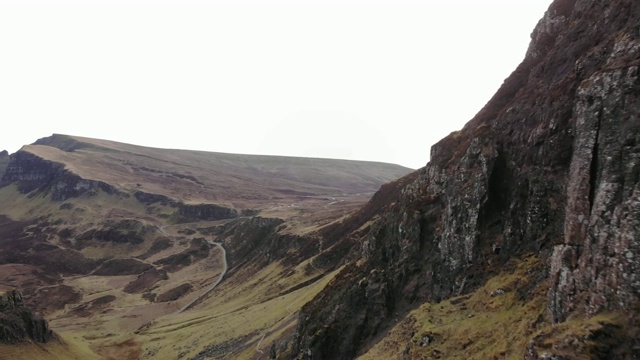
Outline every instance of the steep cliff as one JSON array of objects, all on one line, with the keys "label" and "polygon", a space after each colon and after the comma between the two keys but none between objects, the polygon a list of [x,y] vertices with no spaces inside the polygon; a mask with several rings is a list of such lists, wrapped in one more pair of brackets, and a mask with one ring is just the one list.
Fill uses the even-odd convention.
[{"label": "steep cliff", "polygon": [[49,329],[47,321],[42,318],[35,315],[32,310],[25,306],[21,293],[17,290],[13,290],[8,292],[0,292],[0,343],[6,343],[11,344],[30,339],[39,342],[44,343],[50,340],[53,335]]},{"label": "steep cliff", "polygon": [[177,219],[176,222],[186,222],[207,221],[227,219],[238,217],[238,214],[236,210],[213,204],[196,204],[192,205],[186,204],[180,204],[176,215]]},{"label": "steep cliff", "polygon": [[99,189],[109,194],[121,193],[118,189],[102,181],[91,180],[82,178],[65,167],[64,164],[44,159],[36,155],[26,151],[19,151],[11,155],[10,160],[0,180],[0,187],[6,186],[10,184],[16,184],[20,192],[25,194],[35,190],[47,191],[51,193],[52,200],[57,201],[63,201],[72,197],[77,197],[85,193],[94,194]]},{"label": "steep cliff", "polygon": [[7,151],[5,150],[1,151],[0,152],[0,179],[1,179],[5,171],[9,161],[9,155]]},{"label": "steep cliff", "polygon": [[[429,165],[415,173],[411,181],[397,186],[396,196],[375,205],[378,209],[363,219],[361,213],[345,222],[355,224],[331,233],[335,241],[353,241],[352,254],[359,254],[331,285],[302,310],[292,352],[302,358],[353,358],[407,311],[425,302],[435,302],[475,290],[509,260],[533,253],[546,263],[537,282],[548,281],[548,318],[560,323],[573,314],[593,315],[603,310],[635,313],[639,303],[640,280],[638,276],[640,249],[640,86],[638,69],[640,64],[640,3],[630,0],[555,0],[532,33],[532,41],[523,63],[505,81],[494,97],[462,130],[453,133],[432,147]],[[632,343],[639,341],[630,332],[620,331],[615,335]],[[372,222],[365,234],[357,225]],[[635,350],[616,353],[621,359]],[[629,324],[635,326],[634,316],[628,316]],[[534,348],[528,358],[538,358]]]}]

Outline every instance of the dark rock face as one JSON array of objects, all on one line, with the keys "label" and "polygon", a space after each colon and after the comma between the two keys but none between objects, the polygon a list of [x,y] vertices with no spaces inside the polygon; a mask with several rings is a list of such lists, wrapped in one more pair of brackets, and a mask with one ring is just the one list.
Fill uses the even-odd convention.
[{"label": "dark rock face", "polygon": [[[50,194],[52,200],[63,202],[68,199],[83,196],[94,196],[98,191],[128,199],[129,194],[122,190],[102,181],[85,179],[66,168],[63,164],[47,160],[27,151],[21,150],[10,156],[5,160],[0,154],[0,188],[14,183],[20,192],[25,194],[37,191]],[[150,205],[158,203],[165,206],[169,206],[176,209],[172,219],[178,223],[219,220],[239,217],[238,211],[234,209],[215,204],[187,204],[163,195],[137,191],[132,194],[141,204]],[[86,145],[65,136],[54,136],[50,138],[39,139],[35,144],[42,145],[54,146],[64,151],[72,152]],[[114,238],[113,234],[106,233],[104,234],[95,234],[95,237]],[[243,216],[251,215],[251,210],[243,211]],[[178,173],[173,176],[180,177]],[[90,237],[94,234],[86,234]]]},{"label": "dark rock face", "polygon": [[0,178],[1,180],[4,173],[9,162],[9,157],[10,159],[8,152],[5,150],[1,151],[0,152]]},{"label": "dark rock face", "polygon": [[35,316],[29,308],[25,306],[20,291],[13,290],[8,292],[0,293],[0,342],[11,344],[31,339],[38,342],[44,343],[48,341],[52,338],[53,334],[49,329],[47,321],[40,317]]},{"label": "dark rock face", "polygon": [[99,181],[84,179],[64,168],[62,164],[46,160],[26,151],[21,150],[10,156],[10,160],[0,181],[0,188],[16,182],[19,191],[24,194],[37,190],[50,192],[52,200],[57,201],[63,201],[69,198],[76,197],[85,194],[93,194],[99,189],[109,194],[118,194],[122,193],[109,184]]},{"label": "dark rock face", "polygon": [[549,308],[554,321],[562,321],[574,310],[586,301],[586,312],[591,315],[603,309],[628,308],[638,302],[640,291],[640,172],[640,85],[637,63],[631,66],[630,61],[640,61],[640,40],[632,38],[629,34],[621,34],[615,41],[612,51],[606,59],[605,68],[583,81],[578,89],[574,111],[575,122],[574,129],[576,136],[567,192],[568,201],[564,221],[564,243],[555,247],[552,259],[551,273],[554,284],[549,293]]},{"label": "dark rock face", "polygon": [[23,306],[24,304],[22,297],[22,294],[18,291],[13,290],[9,292],[3,292],[0,298],[0,311],[3,312],[17,308]]},{"label": "dark rock face", "polygon": [[156,203],[161,203],[162,205],[166,205],[174,207],[178,206],[178,202],[175,201],[166,196],[158,194],[147,193],[142,191],[136,191],[133,196],[140,202],[144,204],[148,205]]},{"label": "dark rock face", "polygon": [[182,223],[202,221],[208,221],[228,219],[234,218],[238,216],[238,214],[236,210],[213,204],[198,204],[192,205],[184,204],[180,204],[177,213],[177,222]]},{"label": "dark rock face", "polygon": [[97,275],[106,276],[110,276],[133,275],[141,274],[153,268],[153,266],[138,260],[129,258],[127,259],[112,259],[105,262],[99,267],[95,270],[93,274]]},{"label": "dark rock face", "polygon": [[180,285],[165,292],[157,296],[155,299],[156,302],[162,302],[173,301],[178,299],[189,293],[194,288],[190,283],[186,283]]},{"label": "dark rock face", "polygon": [[0,182],[0,187],[8,185],[14,182],[18,182],[18,190],[22,193],[28,193],[40,187],[48,185],[51,181],[63,168],[62,164],[46,161],[30,153],[22,151],[19,151],[12,155],[10,161]]},{"label": "dark rock face", "polygon": [[199,229],[202,231],[214,233],[223,239],[223,244],[227,250],[230,263],[238,263],[242,261],[255,261],[262,266],[275,261],[281,260],[286,264],[297,264],[301,261],[317,253],[318,239],[314,239],[281,232],[279,227],[285,222],[280,219],[255,216],[248,218],[241,218],[218,227],[211,229]]},{"label": "dark rock face", "polygon": [[91,145],[76,140],[66,135],[56,134],[51,135],[51,136],[38,139],[33,145],[42,145],[54,147],[66,152],[73,152],[76,150],[84,148],[91,147]]},{"label": "dark rock face", "polygon": [[[301,358],[311,355],[313,359],[354,358],[362,347],[393,322],[394,316],[425,301],[437,301],[473,290],[510,258],[533,252],[550,261],[549,313],[554,321],[563,321],[571,313],[580,309],[591,315],[602,309],[632,310],[639,304],[640,228],[640,82],[637,75],[640,64],[640,5],[637,1],[555,0],[532,34],[532,41],[525,59],[486,106],[461,131],[453,133],[432,147],[430,163],[397,188],[394,198],[376,204],[379,210],[365,219],[353,218],[345,222],[363,223],[377,218],[367,234],[334,231],[330,235],[356,244],[351,251],[365,261],[347,266],[330,286],[302,309],[293,351]],[[359,227],[344,225],[345,230]]]},{"label": "dark rock face", "polygon": [[[178,209],[173,216],[175,223],[183,223],[229,219],[235,218],[239,216],[237,210],[214,204],[186,204],[180,201],[175,200],[163,195],[143,192],[144,191],[136,191],[133,196],[141,203],[146,205],[159,204]],[[251,210],[242,210],[242,216],[251,216]]]}]

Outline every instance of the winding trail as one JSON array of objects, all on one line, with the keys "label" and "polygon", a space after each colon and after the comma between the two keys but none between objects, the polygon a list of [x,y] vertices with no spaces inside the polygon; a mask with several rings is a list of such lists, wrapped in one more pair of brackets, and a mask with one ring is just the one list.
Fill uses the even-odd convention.
[{"label": "winding trail", "polygon": [[313,261],[317,255],[313,257],[312,257],[309,262],[309,263],[313,269],[314,268],[318,273],[323,274],[325,273],[322,270],[315,266],[315,263],[314,265]]},{"label": "winding trail", "polygon": [[[223,268],[216,281],[214,282],[202,292],[202,294],[192,301],[187,304],[177,311],[177,313],[181,313],[191,308],[205,297],[222,281],[228,270],[228,266],[226,249],[222,245],[222,243],[207,240],[208,243],[217,247],[221,250],[222,254],[223,264]],[[164,234],[170,236],[174,236],[165,230],[167,226],[189,225],[187,224],[177,224],[173,225],[162,225],[157,228]]]},{"label": "winding trail", "polygon": [[227,258],[226,254],[226,250],[221,243],[209,241],[208,240],[209,244],[217,246],[222,252],[223,262],[223,269],[219,276],[217,280],[208,287],[202,294],[192,301],[179,310],[178,313],[184,312],[193,306],[200,301],[210,293],[223,279],[227,272],[228,268]]},{"label": "winding trail", "polygon": [[256,351],[260,353],[260,354],[264,354],[264,352],[260,347],[260,346],[266,335],[266,333],[263,333],[263,334],[256,347]]}]

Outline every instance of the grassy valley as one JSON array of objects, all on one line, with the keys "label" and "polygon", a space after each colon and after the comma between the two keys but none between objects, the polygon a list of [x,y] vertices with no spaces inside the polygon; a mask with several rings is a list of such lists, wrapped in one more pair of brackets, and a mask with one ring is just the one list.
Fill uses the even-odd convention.
[{"label": "grassy valley", "polygon": [[219,357],[230,354],[239,359],[266,355],[276,347],[288,348],[286,344],[276,344],[274,340],[295,330],[298,310],[326,286],[340,268],[339,262],[313,260],[320,254],[334,251],[317,232],[324,226],[335,223],[364,204],[382,184],[408,173],[409,169],[389,164],[334,160],[241,155],[147,148],[108,141],[60,135],[55,135],[24,147],[7,163],[0,190],[0,245],[3,249],[0,268],[7,275],[0,285],[0,290],[21,289],[28,304],[46,316],[58,339],[46,344],[1,345],[7,354],[18,350],[35,358],[162,359]]}]

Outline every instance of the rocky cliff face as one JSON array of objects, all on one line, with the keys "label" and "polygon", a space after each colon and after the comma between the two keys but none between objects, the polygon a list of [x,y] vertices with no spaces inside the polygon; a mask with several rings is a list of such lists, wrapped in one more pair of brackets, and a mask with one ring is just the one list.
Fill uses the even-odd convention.
[{"label": "rocky cliff face", "polygon": [[53,335],[52,331],[49,330],[47,321],[40,317],[35,316],[33,312],[24,304],[22,295],[18,290],[14,290],[7,292],[0,292],[0,342],[11,344],[30,339],[39,342],[44,343],[50,340]]},{"label": "rocky cliff face", "polygon": [[239,218],[220,226],[198,230],[217,236],[227,249],[229,262],[233,264],[253,262],[263,266],[273,262],[282,260],[286,265],[297,264],[303,260],[317,253],[317,239],[310,237],[300,236],[281,232],[281,226],[285,223],[282,219],[274,218],[266,218],[257,216]]},{"label": "rocky cliff face", "polygon": [[[104,182],[82,178],[68,169],[63,164],[44,159],[27,151],[19,151],[7,158],[6,169],[0,178],[0,188],[14,183],[20,192],[26,194],[36,190],[45,193],[50,193],[52,201],[62,201],[84,195],[95,195],[99,189],[108,194],[116,194],[124,198],[131,197],[128,193]],[[234,218],[238,216],[238,212],[234,209],[214,204],[186,204],[163,195],[146,193],[141,191],[137,191],[132,194],[140,202],[145,205],[158,204],[177,208],[173,220],[179,223],[217,220]],[[77,148],[72,146],[79,146],[77,142],[68,143],[70,149],[63,147],[64,151],[71,151]],[[0,155],[0,168],[2,165],[2,155]],[[43,143],[41,138],[36,144]]]},{"label": "rocky cliff face", "polygon": [[[555,0],[532,34],[532,41],[525,59],[483,109],[461,131],[453,133],[432,148],[430,164],[413,175],[416,179],[402,185],[394,198],[377,205],[380,210],[368,218],[375,221],[368,233],[345,232],[331,234],[344,240],[358,238],[351,252],[358,252],[362,261],[349,265],[328,288],[302,310],[293,352],[302,358],[352,358],[401,313],[425,301],[437,301],[473,290],[510,258],[533,252],[548,262],[545,272],[549,274],[549,316],[553,322],[563,321],[571,314],[584,311],[588,316],[603,310],[633,311],[639,305],[640,281],[638,274],[640,250],[640,83],[638,78],[640,62],[640,4],[636,1]],[[363,224],[363,219],[350,219]]]},{"label": "rocky cliff face", "polygon": [[194,222],[201,221],[207,221],[227,219],[235,218],[239,215],[236,210],[213,204],[196,204],[192,205],[186,204],[179,204],[176,215],[178,223]]},{"label": "rocky cliff face", "polygon": [[9,155],[7,151],[5,150],[1,151],[0,152],[0,179],[1,179],[5,171],[9,161]]},{"label": "rocky cliff face", "polygon": [[640,173],[640,85],[638,81],[638,66],[640,62],[640,41],[625,33],[619,33],[610,52],[605,58],[604,68],[590,76],[581,83],[577,91],[574,109],[574,153],[570,166],[569,180],[567,186],[567,203],[564,223],[563,244],[554,248],[551,270],[553,285],[549,293],[549,309],[555,321],[562,321],[573,311],[584,304],[586,312],[591,315],[603,309],[626,308],[637,304],[640,291],[640,190],[638,186]]},{"label": "rocky cliff face", "polygon": [[15,183],[21,193],[25,194],[35,190],[50,191],[52,200],[57,201],[63,201],[72,197],[77,197],[86,193],[90,194],[94,193],[99,189],[109,194],[115,194],[120,192],[116,188],[104,182],[84,179],[65,168],[62,164],[46,160],[26,151],[19,151],[10,156],[10,160],[0,180],[0,188]]}]

